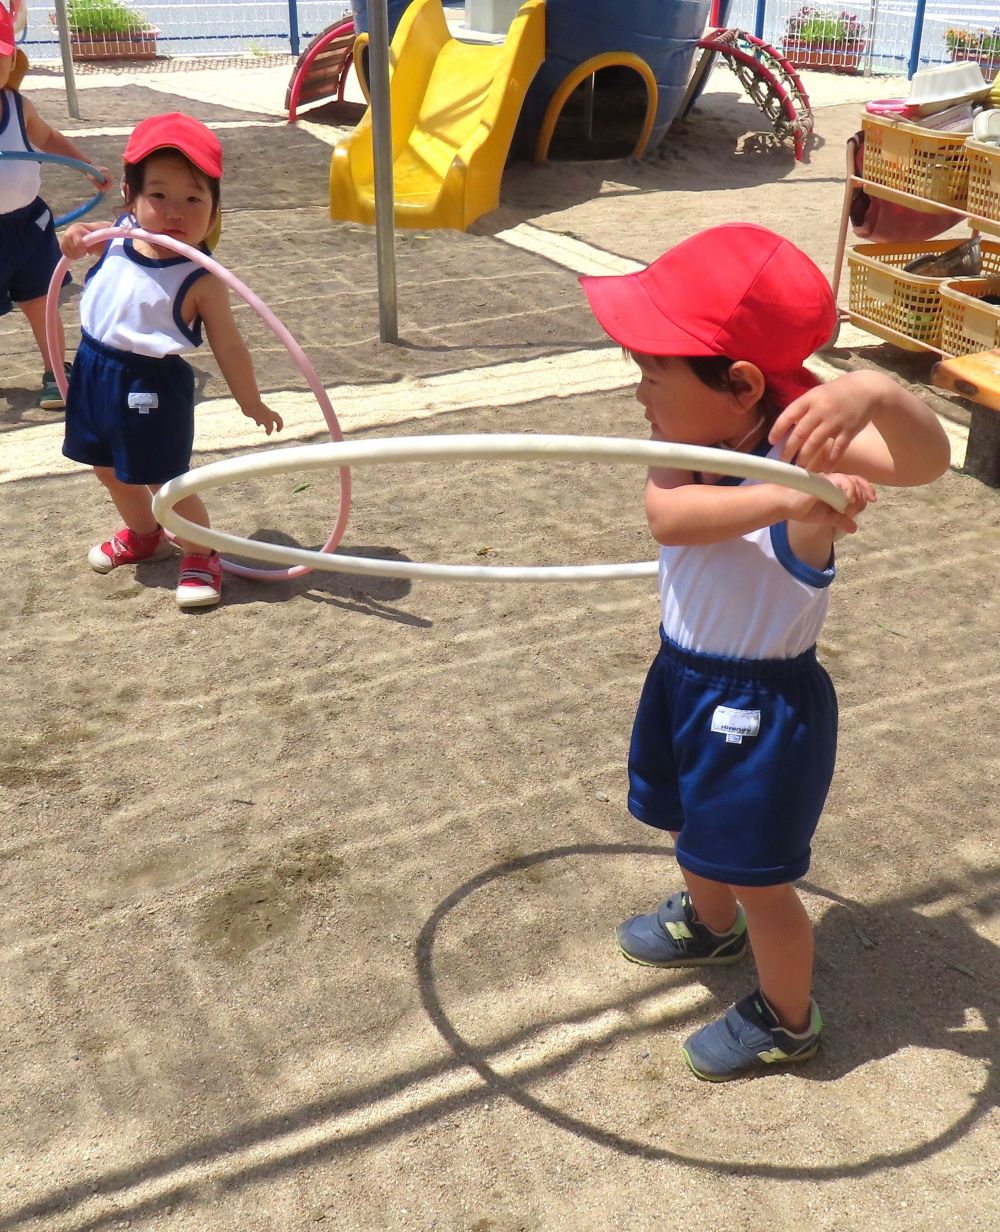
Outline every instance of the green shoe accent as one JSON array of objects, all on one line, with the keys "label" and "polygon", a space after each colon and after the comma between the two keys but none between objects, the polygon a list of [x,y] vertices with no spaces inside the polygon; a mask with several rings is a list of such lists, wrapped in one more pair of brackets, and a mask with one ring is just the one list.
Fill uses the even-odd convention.
[{"label": "green shoe accent", "polygon": [[714,932],[696,920],[687,892],[683,891],[662,902],[655,912],[631,917],[618,926],[616,934],[619,949],[625,958],[640,965],[664,968],[730,964],[740,961],[747,952],[748,944],[745,915],[741,906],[737,905],[736,917],[730,931],[724,934]]},{"label": "green shoe accent", "polygon": [[[37,405],[43,410],[61,410],[65,409],[65,403],[61,394],[53,371],[47,369],[43,375],[41,388]],[[70,365],[66,364],[65,368],[68,379]]]},{"label": "green shoe accent", "polygon": [[810,1000],[810,1026],[804,1033],[793,1033],[781,1028],[758,990],[729,1009],[723,1017],[694,1033],[682,1047],[683,1055],[692,1072],[700,1079],[712,1082],[722,1082],[809,1060],[818,1052],[823,1020],[815,1001]]}]

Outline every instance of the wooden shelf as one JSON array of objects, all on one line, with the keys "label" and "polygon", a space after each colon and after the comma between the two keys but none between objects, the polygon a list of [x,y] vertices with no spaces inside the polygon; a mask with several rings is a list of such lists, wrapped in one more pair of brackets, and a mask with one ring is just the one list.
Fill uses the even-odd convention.
[{"label": "wooden shelf", "polygon": [[[958,357],[851,311],[839,309],[840,316],[877,338],[911,352],[924,353],[937,359],[930,375],[931,382],[972,402],[969,436],[964,467],[965,472],[993,487],[1000,488],[1000,349]],[[839,290],[847,252],[846,240],[850,222],[850,206],[854,190],[858,187],[869,195],[926,213],[951,211],[974,232],[1000,238],[1000,220],[983,218],[961,209],[868,181],[854,171],[854,142],[848,142],[844,198],[832,284],[835,296]]]},{"label": "wooden shelf", "polygon": [[[845,203],[838,248],[834,287],[839,290],[846,254],[846,233],[849,220],[849,202],[854,189],[860,188],[869,195],[927,213],[951,212],[959,216],[974,231],[1000,238],[1000,220],[987,219],[964,210],[870,181],[848,169],[845,186]],[[947,352],[857,314],[848,309],[844,315],[854,324],[875,336],[907,350],[938,355],[947,358]]]},{"label": "wooden shelf", "polygon": [[968,224],[972,229],[994,235],[1000,236],[1000,222],[993,220],[983,218],[972,214],[966,213],[965,217]]},{"label": "wooden shelf", "polygon": [[903,349],[916,352],[922,352],[941,357],[945,355],[941,348],[930,345],[849,310],[846,317],[851,323],[883,340],[891,343]]},{"label": "wooden shelf", "polygon": [[1000,237],[1000,221],[981,217],[955,206],[948,205],[866,180],[862,177],[853,175],[849,177],[851,187],[860,187],[870,196],[890,201],[926,213],[952,212],[964,219],[972,229]]}]

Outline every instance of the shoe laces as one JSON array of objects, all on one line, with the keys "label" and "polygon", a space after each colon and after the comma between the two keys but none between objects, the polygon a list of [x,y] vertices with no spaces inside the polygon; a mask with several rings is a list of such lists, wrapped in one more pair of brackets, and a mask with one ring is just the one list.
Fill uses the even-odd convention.
[{"label": "shoe laces", "polygon": [[126,527],[113,535],[110,541],[114,560],[126,554],[131,550],[139,548],[152,541],[158,539],[161,532],[157,530],[146,534],[135,532]]},{"label": "shoe laces", "polygon": [[[192,556],[186,558],[187,562],[180,571],[178,580],[179,584],[194,582],[207,585],[214,585],[217,580],[218,571],[213,562],[214,557],[206,556]],[[193,563],[197,561],[206,561],[205,565]]]},{"label": "shoe laces", "polygon": [[110,542],[111,544],[113,559],[115,560],[127,554],[129,550],[129,546],[126,540],[122,536],[124,532],[117,532],[112,537]]}]

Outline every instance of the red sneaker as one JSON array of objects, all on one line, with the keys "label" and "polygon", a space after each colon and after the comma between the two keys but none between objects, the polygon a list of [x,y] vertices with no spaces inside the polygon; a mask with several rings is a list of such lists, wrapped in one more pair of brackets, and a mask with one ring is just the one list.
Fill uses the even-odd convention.
[{"label": "red sneaker", "polygon": [[94,570],[100,573],[107,573],[118,566],[135,564],[143,561],[161,559],[171,554],[172,548],[162,527],[151,533],[141,534],[125,527],[114,534],[109,541],[91,547],[88,553],[88,562]]},{"label": "red sneaker", "polygon": [[222,573],[221,560],[217,552],[213,551],[210,555],[196,554],[189,554],[182,557],[175,596],[178,606],[182,608],[208,607],[219,603],[221,596]]}]

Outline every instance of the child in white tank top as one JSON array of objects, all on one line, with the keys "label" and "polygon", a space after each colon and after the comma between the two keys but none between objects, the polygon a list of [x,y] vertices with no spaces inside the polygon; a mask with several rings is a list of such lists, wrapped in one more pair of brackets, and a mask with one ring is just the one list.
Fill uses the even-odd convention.
[{"label": "child in white tank top", "polygon": [[[242,411],[269,434],[283,427],[281,417],[262,401],[250,355],[232,315],[228,288],[222,281],[168,246],[126,237],[109,241],[89,274],[81,300],[82,337],[68,389],[64,455],[91,466],[112,497],[125,525],[105,542],[91,548],[87,560],[98,573],[171,554],[170,545],[152,513],[152,495],[164,483],[189,469],[194,433],[194,378],[181,354],[200,345],[202,324],[223,376]],[[132,224],[203,251],[219,215],[222,146],[206,126],[189,116],[173,113],[149,118],[135,128],[126,147],[123,191]],[[175,598],[182,609],[214,606],[221,597],[221,563],[217,553],[189,539],[178,540],[182,555]],[[63,253],[74,259],[92,251],[84,243],[85,236],[110,224],[92,223],[68,227],[62,242]],[[200,526],[209,526],[208,512],[200,498],[192,495],[177,504],[178,513]]]},{"label": "child in white tank top", "polygon": [[811,841],[833,773],[838,715],[833,686],[814,653],[834,574],[833,535],[857,531],[856,516],[876,497],[872,484],[923,485],[942,475],[949,462],[948,439],[929,407],[882,374],[858,370],[821,387],[803,362],[833,336],[838,314],[827,280],[805,253],[759,225],[729,224],[694,235],[636,274],[581,279],[598,323],[636,360],[642,376],[636,393],[654,440],[766,454],[826,474],[848,497],[845,513],[791,488],[666,469],[649,470],[645,499],[648,525],[660,547],[661,645],[640,698],[629,755],[629,809],[638,820],[671,833],[686,889],[618,926],[618,943],[626,959],[665,968],[736,962],[752,947],[760,987],[685,1042],[684,1056],[697,1077],[719,1082],[815,1055],[823,1022],[812,996],[812,926],[792,884],[808,867]]},{"label": "child in white tank top", "polygon": [[[26,316],[44,365],[38,405],[45,410],[61,410],[64,404],[56,384],[45,329],[45,305],[49,282],[60,257],[51,211],[40,196],[41,176],[40,163],[18,159],[0,163],[0,316],[10,312],[15,304]],[[13,18],[0,2],[0,152],[19,153],[34,151],[62,155],[86,162],[91,162],[72,141],[43,120],[33,105],[12,86],[16,52]],[[105,189],[111,186],[110,172],[100,167],[101,177],[94,186]]]}]

